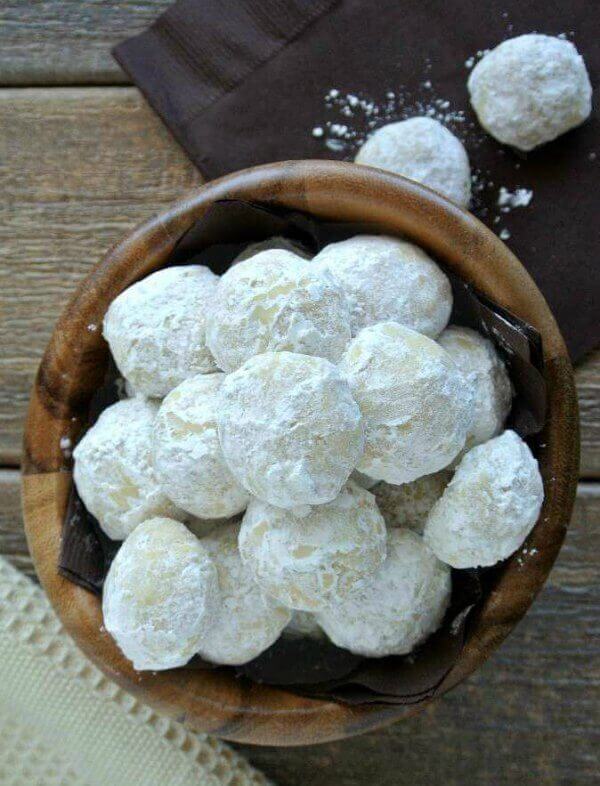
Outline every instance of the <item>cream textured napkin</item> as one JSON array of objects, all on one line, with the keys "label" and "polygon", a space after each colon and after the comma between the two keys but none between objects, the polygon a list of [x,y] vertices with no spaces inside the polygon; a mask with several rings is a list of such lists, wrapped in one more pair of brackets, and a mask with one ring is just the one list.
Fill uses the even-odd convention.
[{"label": "cream textured napkin", "polygon": [[89,662],[64,631],[40,588],[0,557],[0,785],[5,786],[187,786],[265,786],[270,782],[228,746],[213,738],[191,733],[182,725],[163,717],[118,687]]}]

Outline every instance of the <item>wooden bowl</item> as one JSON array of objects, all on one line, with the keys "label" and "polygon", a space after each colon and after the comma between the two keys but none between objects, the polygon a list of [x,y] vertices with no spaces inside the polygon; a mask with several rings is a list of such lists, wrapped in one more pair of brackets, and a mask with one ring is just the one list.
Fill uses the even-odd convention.
[{"label": "wooden bowl", "polygon": [[175,670],[158,673],[136,673],[103,628],[100,599],[58,575],[57,564],[62,524],[72,479],[69,463],[59,445],[65,435],[75,442],[85,420],[90,397],[102,380],[108,353],[101,335],[102,318],[110,301],[133,282],[161,267],[184,231],[218,198],[254,200],[306,211],[323,220],[374,222],[384,233],[406,235],[492,299],[531,324],[542,334],[548,395],[548,415],[539,458],[545,484],[545,503],[528,545],[538,552],[525,571],[513,556],[500,573],[490,595],[472,617],[465,649],[437,692],[443,695],[483,663],[521,618],[543,584],[559,550],[571,514],[578,476],[578,414],[572,369],[562,337],[544,299],[524,268],[501,241],[475,218],[419,184],[367,167],[327,161],[295,161],[254,168],[222,178],[192,192],[160,215],[132,231],[82,282],[59,320],[41,364],[32,392],[26,427],[23,493],[26,534],[39,577],[64,626],[81,648],[108,676],[158,709],[199,730],[239,742],[285,746],[328,741],[368,731],[419,711],[425,704],[411,707],[376,705],[353,707],[328,701],[300,697],[285,690],[243,682],[227,675],[205,671]]}]

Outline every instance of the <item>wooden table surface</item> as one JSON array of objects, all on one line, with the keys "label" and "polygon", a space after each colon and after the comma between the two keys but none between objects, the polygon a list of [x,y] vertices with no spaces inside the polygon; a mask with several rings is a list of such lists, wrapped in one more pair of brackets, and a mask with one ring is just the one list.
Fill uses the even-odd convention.
[{"label": "wooden table surface", "polygon": [[[171,0],[122,0],[106,4],[91,0],[4,0],[0,8],[0,441],[0,552],[32,576],[21,522],[19,487],[22,424],[31,382],[54,321],[77,282],[114,241],[135,224],[201,181],[197,172],[110,57],[110,45],[144,28]],[[598,351],[577,369],[582,425],[581,480],[575,513],[566,544],[545,588],[530,613],[487,665],[462,686],[415,719],[350,741],[290,750],[239,747],[280,785],[325,784],[396,786],[539,784],[592,784],[600,779],[599,748],[600,610],[600,355]]]}]

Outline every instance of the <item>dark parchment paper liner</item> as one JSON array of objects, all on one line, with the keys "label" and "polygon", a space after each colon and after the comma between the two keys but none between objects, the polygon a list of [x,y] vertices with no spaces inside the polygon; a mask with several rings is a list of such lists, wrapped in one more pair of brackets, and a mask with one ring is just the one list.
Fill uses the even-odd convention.
[{"label": "dark parchment paper liner", "polygon": [[[300,693],[354,704],[375,703],[416,704],[432,696],[460,655],[467,632],[470,612],[486,593],[486,588],[501,569],[502,565],[486,570],[453,571],[453,589],[451,603],[440,629],[410,655],[372,659],[355,656],[325,640],[313,640],[284,636],[259,657],[235,670],[239,678],[283,686]],[[366,232],[377,233],[376,228],[367,224],[319,222],[307,214],[234,200],[223,200],[215,204],[180,240],[169,261],[169,265],[204,264],[220,275],[228,268],[237,254],[250,243],[278,235],[288,238],[314,254],[329,243]],[[508,425],[529,441],[534,451],[536,438],[544,424],[546,399],[540,336],[532,327],[478,293],[467,283],[446,270],[453,288],[454,304],[451,322],[475,328],[492,340],[507,364],[516,391]],[[99,595],[106,573],[120,545],[105,536],[94,517],[87,511],[73,486],[64,524],[58,570],[64,577]],[[112,364],[107,370],[105,383],[91,401],[88,422],[91,426],[103,409],[119,399],[119,382],[116,370]],[[207,663],[196,657],[186,665],[188,669],[232,669]]]}]

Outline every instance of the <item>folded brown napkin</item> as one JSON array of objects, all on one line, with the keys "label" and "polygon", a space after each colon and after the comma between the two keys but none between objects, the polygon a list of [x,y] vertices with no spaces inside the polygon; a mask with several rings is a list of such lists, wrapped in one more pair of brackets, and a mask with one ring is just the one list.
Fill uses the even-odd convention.
[{"label": "folded brown napkin", "polygon": [[[595,88],[600,70],[600,18],[594,3],[584,0],[561,3],[554,0],[505,0],[448,2],[434,0],[178,0],[148,31],[117,46],[114,54],[206,177],[210,178],[250,165],[291,158],[351,158],[367,132],[391,120],[427,113],[442,120],[465,142],[476,177],[473,211],[503,237],[532,274],[552,307],[575,360],[600,343],[600,254],[598,174],[600,170],[600,122],[596,99],[593,115],[584,125],[525,157],[499,144],[481,130],[470,108],[466,86],[469,69],[485,49],[513,36],[534,31],[569,37],[584,56]],[[528,206],[501,205],[501,187],[513,195],[518,187],[533,192]]]}]

